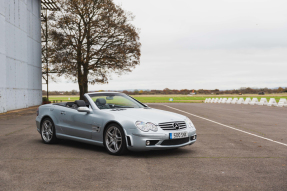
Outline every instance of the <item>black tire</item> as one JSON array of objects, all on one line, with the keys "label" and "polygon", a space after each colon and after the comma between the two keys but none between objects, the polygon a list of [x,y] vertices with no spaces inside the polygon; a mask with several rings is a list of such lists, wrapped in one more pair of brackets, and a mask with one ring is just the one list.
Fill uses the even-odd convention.
[{"label": "black tire", "polygon": [[42,120],[40,128],[40,132],[42,140],[45,144],[52,144],[57,142],[58,140],[56,136],[56,133],[55,126],[52,119],[48,117],[47,117]]},{"label": "black tire", "polygon": [[[127,151],[126,137],[124,132],[121,126],[115,123],[112,124],[111,124],[105,129],[103,139],[104,137],[104,145],[109,154],[114,155],[122,155],[128,152]],[[121,142],[120,146],[115,146],[118,145],[119,145],[119,135],[121,138]],[[110,133],[109,135],[107,134]],[[118,130],[115,130],[116,129]]]}]

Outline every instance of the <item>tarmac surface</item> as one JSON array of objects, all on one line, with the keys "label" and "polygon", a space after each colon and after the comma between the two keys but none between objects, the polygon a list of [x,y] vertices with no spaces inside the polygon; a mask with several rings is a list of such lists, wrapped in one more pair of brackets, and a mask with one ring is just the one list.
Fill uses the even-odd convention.
[{"label": "tarmac surface", "polygon": [[171,111],[185,115],[191,119],[197,129],[198,140],[195,144],[174,150],[142,152],[131,152],[123,156],[112,156],[107,153],[104,148],[77,142],[63,140],[54,145],[43,144],[40,135],[37,131],[35,123],[36,111],[35,107],[12,114],[0,114],[0,190],[287,190],[287,108],[261,106],[218,104],[184,103],[169,103],[167,104],[147,104],[151,107]]}]

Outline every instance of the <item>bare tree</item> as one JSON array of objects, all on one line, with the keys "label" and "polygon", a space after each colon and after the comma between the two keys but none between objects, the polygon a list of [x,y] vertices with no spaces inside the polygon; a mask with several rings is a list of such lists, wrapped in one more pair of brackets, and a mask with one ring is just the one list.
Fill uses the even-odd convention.
[{"label": "bare tree", "polygon": [[103,83],[108,83],[108,79],[111,73],[115,73],[119,75],[129,72],[140,63],[140,45],[138,31],[130,22],[134,19],[131,14],[126,12],[117,5],[113,4],[113,0],[59,0],[61,11],[52,13],[49,19],[50,34],[52,42],[49,50],[52,50],[51,61],[53,65],[53,69],[58,71],[58,75],[64,75],[69,78],[78,82],[80,93],[80,99],[83,99],[83,95],[88,92],[88,84]]}]

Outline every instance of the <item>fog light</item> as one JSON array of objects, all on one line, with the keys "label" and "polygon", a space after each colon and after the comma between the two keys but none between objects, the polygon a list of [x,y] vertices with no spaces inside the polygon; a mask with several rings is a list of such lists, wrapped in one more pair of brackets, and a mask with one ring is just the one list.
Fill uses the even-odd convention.
[{"label": "fog light", "polygon": [[149,146],[150,145],[150,141],[146,141],[146,145]]},{"label": "fog light", "polygon": [[191,136],[190,139],[191,140],[195,140],[196,138],[196,134],[195,136]]}]

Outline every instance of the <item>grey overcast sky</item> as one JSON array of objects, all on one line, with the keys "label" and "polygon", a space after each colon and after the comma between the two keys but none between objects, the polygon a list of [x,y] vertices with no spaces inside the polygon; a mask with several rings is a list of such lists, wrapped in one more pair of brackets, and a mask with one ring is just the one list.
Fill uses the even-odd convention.
[{"label": "grey overcast sky", "polygon": [[[162,89],[166,88],[175,89],[237,89],[241,87],[287,87],[287,0],[281,0],[157,0],[114,0],[115,3],[121,5],[123,9],[132,13],[135,17],[133,24],[140,29],[140,38],[142,55],[141,62],[131,73],[121,76],[113,76],[109,83],[104,85],[89,85],[89,90],[112,90],[135,89]],[[78,85],[64,80],[61,82],[53,83],[49,86],[51,90],[67,90],[78,89]]]}]

